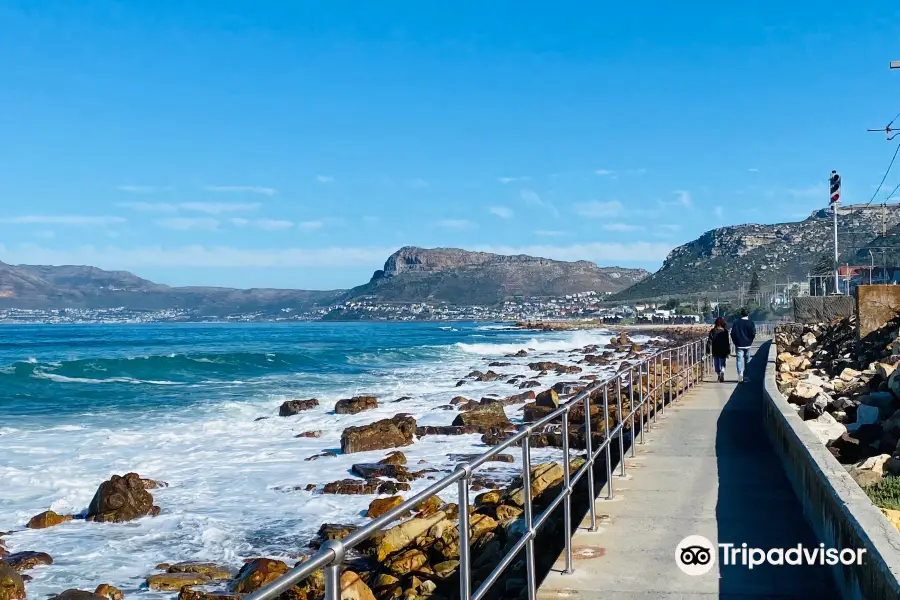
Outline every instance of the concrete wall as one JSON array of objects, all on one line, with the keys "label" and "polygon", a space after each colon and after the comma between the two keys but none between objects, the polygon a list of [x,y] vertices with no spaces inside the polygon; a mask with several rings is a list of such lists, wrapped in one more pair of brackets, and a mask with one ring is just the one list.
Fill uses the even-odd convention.
[{"label": "concrete wall", "polygon": [[800,323],[820,323],[851,316],[855,310],[855,303],[853,298],[848,296],[821,296],[817,297],[798,297],[793,300],[794,316],[794,321]]},{"label": "concrete wall", "polygon": [[775,380],[776,345],[770,344],[763,398],[766,429],[797,496],[800,500],[806,517],[820,541],[828,547],[866,549],[864,563],[860,566],[836,566],[833,573],[842,597],[848,600],[876,600],[900,598],[900,534],[853,480],[842,466],[802,421],[795,410],[778,391]]},{"label": "concrete wall", "polygon": [[900,285],[865,285],[857,287],[856,300],[856,307],[859,325],[859,337],[863,338],[872,332],[883,327],[900,312]]}]

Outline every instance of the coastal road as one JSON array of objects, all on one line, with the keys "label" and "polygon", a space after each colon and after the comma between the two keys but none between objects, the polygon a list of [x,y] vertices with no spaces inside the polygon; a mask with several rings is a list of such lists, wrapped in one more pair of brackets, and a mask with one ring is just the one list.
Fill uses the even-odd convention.
[{"label": "coastal road", "polygon": [[711,571],[695,577],[682,572],[675,562],[676,546],[688,535],[700,535],[712,542],[759,548],[819,547],[762,426],[762,385],[766,364],[767,345],[760,353],[758,344],[748,370],[751,382],[737,385],[734,358],[730,358],[725,383],[706,382],[668,408],[658,424],[646,432],[646,445],[638,444],[635,459],[626,454],[626,478],[614,477],[614,500],[605,500],[605,489],[597,501],[598,531],[591,533],[587,517],[573,538],[574,574],[563,575],[564,557],[560,557],[538,591],[539,600],[684,600],[805,599],[828,600],[835,598],[831,577],[824,567],[762,565],[751,570],[741,565],[721,565],[721,551]]}]

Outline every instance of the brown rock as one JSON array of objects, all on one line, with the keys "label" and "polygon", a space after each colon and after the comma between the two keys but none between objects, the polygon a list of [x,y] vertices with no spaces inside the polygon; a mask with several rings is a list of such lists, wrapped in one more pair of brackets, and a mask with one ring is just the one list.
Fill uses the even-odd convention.
[{"label": "brown rock", "polygon": [[241,568],[230,587],[230,591],[241,593],[250,593],[258,590],[264,585],[273,581],[290,569],[283,561],[264,558],[256,558],[247,563]]},{"label": "brown rock", "polygon": [[[51,600],[106,600],[107,597],[93,592],[75,589],[68,589],[58,594],[51,596]],[[121,592],[119,592],[119,600],[121,600]]]},{"label": "brown rock", "polygon": [[355,525],[343,524],[333,524],[327,523],[320,526],[314,542],[318,545],[331,540],[340,540],[346,537],[359,528]]},{"label": "brown rock", "polygon": [[557,408],[559,405],[559,397],[557,391],[553,389],[547,389],[537,395],[535,403],[537,406],[546,407],[553,409]]},{"label": "brown rock", "polygon": [[109,480],[102,483],[95,494],[88,508],[87,520],[98,522],[123,522],[150,515],[153,509],[153,497],[145,488],[140,476],[135,473],[129,473],[124,476],[114,475]]},{"label": "brown rock", "polygon": [[502,405],[497,403],[493,404],[480,405],[476,408],[468,412],[458,414],[452,424],[454,426],[477,426],[485,428],[496,427],[502,428],[511,425]]},{"label": "brown rock", "polygon": [[372,463],[358,463],[351,466],[351,473],[368,480],[381,477],[392,478],[402,482],[412,481],[422,476],[415,473],[411,473],[405,466],[394,464]]},{"label": "brown rock", "polygon": [[483,428],[478,426],[421,426],[416,428],[416,437],[422,437],[429,435],[457,435],[478,434],[483,433]]},{"label": "brown rock", "polygon": [[372,590],[362,580],[357,574],[351,571],[345,571],[340,578],[341,591],[340,600],[376,600]]},{"label": "brown rock", "polygon": [[323,489],[323,493],[327,494],[350,495],[389,494],[395,494],[399,491],[408,491],[411,489],[408,483],[399,483],[374,479],[365,481],[358,479],[343,479],[326,484]]},{"label": "brown rock", "polygon": [[356,396],[349,399],[343,399],[338,401],[335,406],[335,414],[356,414],[363,411],[373,409],[378,407],[376,396]]},{"label": "brown rock", "polygon": [[200,585],[208,583],[212,580],[205,575],[198,573],[177,572],[179,573],[163,573],[150,575],[146,579],[147,585],[150,590],[163,591],[179,591],[183,586],[190,585]]},{"label": "brown rock", "polygon": [[73,515],[60,515],[52,511],[45,511],[31,518],[25,527],[32,529],[41,529],[51,527],[73,519]]},{"label": "brown rock", "polygon": [[164,488],[168,487],[170,485],[164,481],[155,480],[147,478],[142,478],[141,480],[144,486],[144,489],[148,490]]},{"label": "brown rock", "polygon": [[[179,593],[177,600],[242,600],[244,594],[217,593],[195,590],[190,586],[184,586]],[[289,596],[286,595],[283,597],[287,598]]]},{"label": "brown rock", "polygon": [[289,400],[284,402],[279,409],[279,416],[285,417],[294,415],[304,411],[310,410],[319,406],[319,401],[314,398],[306,400]]},{"label": "brown rock", "polygon": [[392,496],[385,498],[378,498],[372,501],[369,506],[367,511],[366,516],[370,518],[377,518],[383,515],[398,505],[402,504],[403,500],[402,496]]},{"label": "brown rock", "polygon": [[300,433],[294,436],[296,438],[319,438],[321,435],[321,431],[308,431]]},{"label": "brown rock", "polygon": [[410,416],[398,415],[390,419],[383,419],[368,425],[346,428],[341,437],[341,451],[346,454],[363,451],[392,448],[412,444],[416,430],[416,420]]},{"label": "brown rock", "polygon": [[2,560],[18,572],[32,569],[37,566],[42,565],[49,565],[53,563],[52,557],[48,554],[43,552],[25,551],[11,554],[10,554]]},{"label": "brown rock", "polygon": [[462,396],[457,396],[452,399],[451,399],[450,403],[451,405],[455,405],[464,404],[469,402],[471,401],[467,398]]},{"label": "brown rock", "polygon": [[386,563],[387,568],[395,575],[400,576],[406,575],[411,572],[418,571],[427,564],[428,560],[423,551],[417,548],[411,548],[400,553],[390,558]]},{"label": "brown rock", "polygon": [[173,564],[166,569],[168,573],[193,573],[205,575],[212,580],[227,580],[232,578],[234,574],[229,568],[218,565],[214,563],[187,561]]},{"label": "brown rock", "polygon": [[535,380],[527,380],[518,385],[519,389],[524,389],[538,387],[542,385],[539,381]]},{"label": "brown rock", "polygon": [[26,593],[23,578],[15,569],[0,561],[0,600],[26,600]]},{"label": "brown rock", "polygon": [[392,451],[383,459],[379,461],[379,464],[402,465],[407,465],[407,459],[404,453],[400,451]]},{"label": "brown rock", "polygon": [[123,594],[121,590],[116,587],[109,584],[101,584],[96,588],[94,593],[107,599],[108,600],[123,600]]}]

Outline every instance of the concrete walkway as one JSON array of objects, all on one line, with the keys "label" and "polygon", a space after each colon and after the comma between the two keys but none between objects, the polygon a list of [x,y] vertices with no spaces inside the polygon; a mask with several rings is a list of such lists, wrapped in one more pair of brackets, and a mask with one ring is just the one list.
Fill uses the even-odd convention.
[{"label": "concrete walkway", "polygon": [[615,496],[612,501],[605,500],[605,489],[597,502],[598,532],[589,532],[587,518],[573,539],[575,573],[563,575],[564,557],[559,559],[537,593],[539,599],[647,600],[651,599],[734,600],[753,598],[827,600],[834,598],[831,578],[824,567],[764,566],[749,570],[744,566],[721,565],[721,552],[713,569],[702,576],[688,576],[675,565],[675,546],[688,535],[701,535],[714,542],[761,548],[819,547],[803,517],[799,504],[762,427],[762,384],[766,363],[766,347],[752,358],[748,372],[752,382],[738,385],[733,357],[729,359],[726,383],[706,382],[668,408],[658,424],[646,432],[646,445],[637,445],[636,459],[626,453],[626,478],[613,477]]}]

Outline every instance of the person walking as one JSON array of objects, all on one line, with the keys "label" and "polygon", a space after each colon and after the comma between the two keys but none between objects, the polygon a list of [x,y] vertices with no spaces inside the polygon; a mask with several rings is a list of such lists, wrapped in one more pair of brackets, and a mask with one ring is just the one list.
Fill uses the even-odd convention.
[{"label": "person walking", "polygon": [[707,342],[707,351],[711,353],[713,357],[715,370],[717,374],[719,382],[724,382],[726,363],[731,350],[730,349],[729,335],[724,317],[718,317],[715,321],[714,325],[709,334]]},{"label": "person walking", "polygon": [[731,331],[731,338],[735,346],[736,364],[738,375],[738,383],[743,383],[748,381],[744,375],[745,370],[750,358],[750,349],[753,343],[756,333],[755,325],[749,317],[749,313],[746,308],[742,308],[740,312],[740,318],[733,323]]}]

